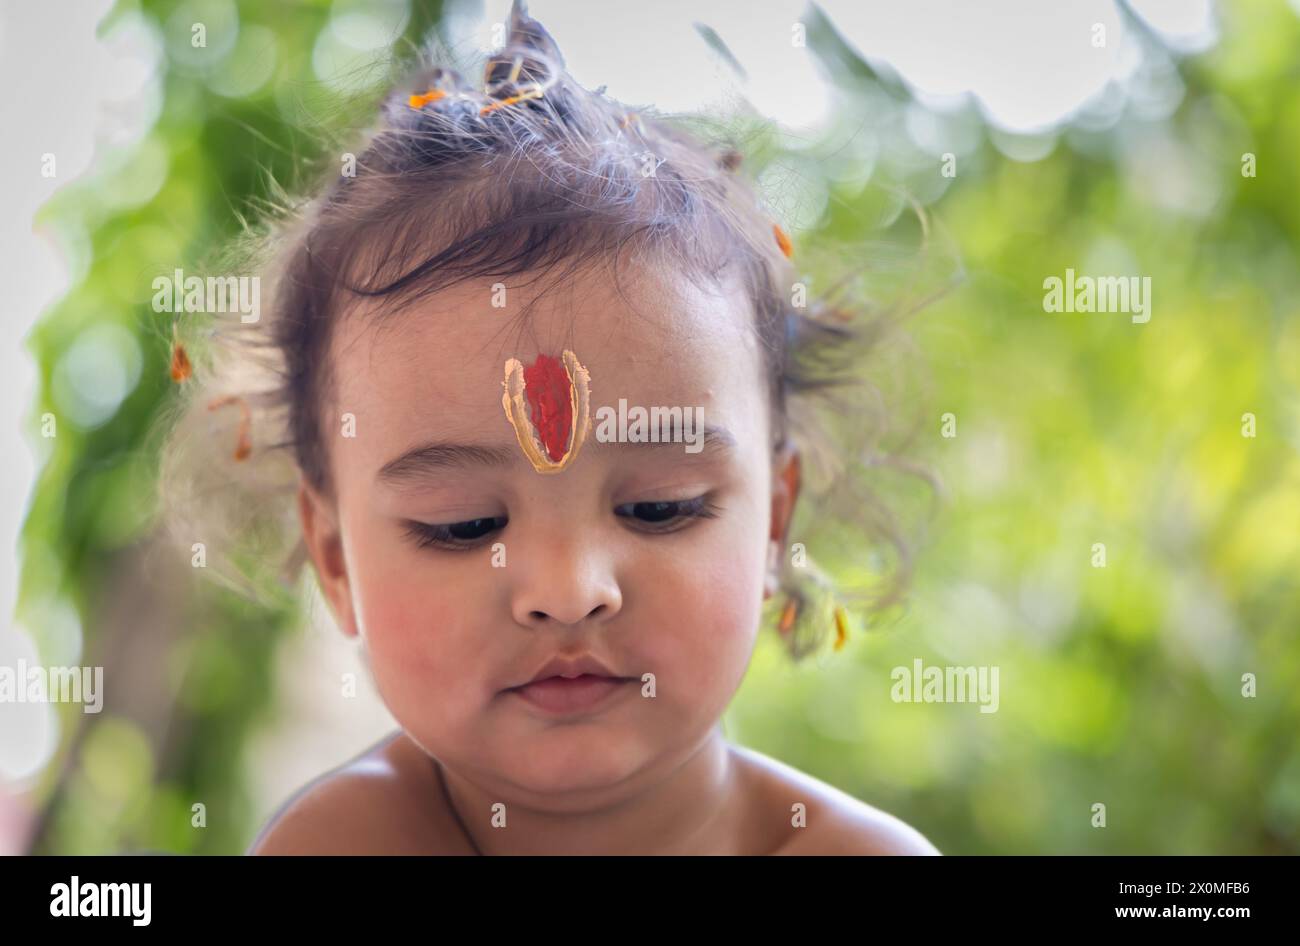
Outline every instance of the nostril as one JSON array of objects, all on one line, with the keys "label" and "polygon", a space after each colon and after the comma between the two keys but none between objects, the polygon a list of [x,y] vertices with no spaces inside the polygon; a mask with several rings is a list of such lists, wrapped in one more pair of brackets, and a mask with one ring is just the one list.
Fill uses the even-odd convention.
[{"label": "nostril", "polygon": [[[531,620],[541,621],[549,619],[552,616],[546,612],[538,610],[531,610],[529,614]],[[586,616],[586,618],[593,618],[603,614],[607,608],[605,604],[601,604],[592,609]]]}]

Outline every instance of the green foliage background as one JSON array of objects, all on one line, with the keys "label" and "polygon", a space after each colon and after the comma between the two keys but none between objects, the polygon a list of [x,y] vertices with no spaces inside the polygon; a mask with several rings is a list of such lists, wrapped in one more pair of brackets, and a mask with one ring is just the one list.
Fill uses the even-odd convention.
[{"label": "green foliage background", "polygon": [[[845,158],[843,131],[790,154],[773,135],[755,140],[750,167],[821,169],[828,210],[795,234],[797,262],[838,241],[901,260],[924,233],[902,193],[924,205],[930,233],[957,248],[965,279],[907,322],[929,368],[926,386],[909,399],[922,424],[911,453],[941,476],[947,501],[919,543],[910,603],[897,622],[865,632],[857,620],[847,647],[792,666],[768,633],[726,721],[729,735],[903,817],[948,853],[1300,853],[1300,395],[1300,17],[1281,0],[1225,4],[1223,38],[1211,51],[1176,63],[1183,99],[1168,120],[1144,120],[1131,112],[1098,132],[1073,128],[1037,161],[1007,159],[969,111],[978,145],[958,157],[956,178],[942,178],[938,158],[902,149],[907,93],[854,57],[822,16],[809,11],[809,42],[845,95],[844,128],[869,128],[882,158]],[[86,233],[84,274],[31,337],[44,388],[33,413],[33,441],[48,451],[25,529],[19,618],[36,633],[44,663],[65,663],[70,608],[85,630],[81,663],[104,666],[106,679],[131,681],[130,696],[95,718],[62,705],[60,750],[38,789],[45,808],[33,850],[51,854],[143,849],[228,854],[244,850],[257,824],[245,777],[244,750],[251,733],[274,717],[273,652],[301,618],[292,600],[257,608],[184,575],[164,579],[152,533],[155,425],[169,397],[167,325],[149,306],[154,275],[201,269],[275,180],[292,188],[324,160],[320,134],[360,125],[375,92],[361,83],[345,93],[316,75],[312,54],[332,12],[328,2],[237,3],[238,23],[224,23],[201,3],[121,2],[106,23],[137,11],[157,21],[167,47],[161,114],[143,143],[47,204],[40,223]],[[138,384],[107,423],[82,429],[64,417],[52,441],[35,433],[45,410],[61,416],[58,365],[80,338],[109,323],[131,334],[144,367]],[[1151,275],[1152,320],[1134,325],[1125,314],[1044,313],[1043,279],[1066,272]],[[890,670],[932,663],[999,667],[1001,707],[892,702]],[[401,58],[440,22],[440,4],[416,2],[393,54]],[[855,569],[854,556],[809,521],[807,546],[830,571]],[[221,94],[264,63],[273,44],[273,72],[249,94]],[[189,24],[207,16],[210,60],[189,46]],[[190,828],[193,802],[206,804],[208,828]],[[954,414],[958,436],[941,437],[941,414]],[[1245,673],[1257,675],[1258,696],[1241,696]],[[1244,153],[1257,155],[1257,176],[1241,175]],[[1106,567],[1093,567],[1094,542],[1106,544]],[[1244,413],[1256,415],[1256,437],[1242,436]],[[1106,828],[1093,827],[1094,804],[1106,805]]]}]

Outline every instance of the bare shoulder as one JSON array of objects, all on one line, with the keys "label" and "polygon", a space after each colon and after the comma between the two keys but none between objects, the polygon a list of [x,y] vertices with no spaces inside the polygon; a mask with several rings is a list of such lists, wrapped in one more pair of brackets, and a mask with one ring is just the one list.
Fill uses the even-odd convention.
[{"label": "bare shoulder", "polygon": [[788,839],[784,839],[773,853],[791,855],[940,855],[940,851],[917,830],[896,817],[870,805],[814,777],[756,751],[732,744],[733,755],[762,801],[762,808],[789,824],[796,812],[803,812],[804,827],[790,826]]},{"label": "bare shoulder", "polygon": [[267,822],[246,853],[253,855],[330,855],[455,853],[443,840],[451,838],[439,811],[428,808],[428,799],[438,797],[429,787],[435,784],[429,767],[418,768],[413,764],[412,747],[400,732],[386,738],[361,755],[311,781],[291,797]]}]

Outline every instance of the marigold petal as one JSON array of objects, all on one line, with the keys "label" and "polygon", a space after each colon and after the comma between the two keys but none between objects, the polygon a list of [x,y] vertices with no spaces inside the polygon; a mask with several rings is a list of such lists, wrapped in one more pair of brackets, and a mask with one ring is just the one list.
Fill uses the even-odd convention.
[{"label": "marigold petal", "polygon": [[421,94],[413,94],[408,98],[408,106],[414,109],[419,109],[433,101],[439,100],[445,96],[446,92],[440,89],[431,89],[426,92]]},{"label": "marigold petal", "polygon": [[778,246],[787,258],[791,258],[793,251],[792,243],[787,235],[779,225],[773,224],[773,231]]}]

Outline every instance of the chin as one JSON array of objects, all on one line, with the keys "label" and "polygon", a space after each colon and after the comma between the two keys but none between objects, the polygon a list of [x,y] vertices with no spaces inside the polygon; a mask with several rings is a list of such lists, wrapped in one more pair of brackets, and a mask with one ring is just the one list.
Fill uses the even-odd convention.
[{"label": "chin", "polygon": [[624,733],[607,730],[602,732],[591,726],[563,726],[535,735],[519,748],[506,749],[501,771],[508,780],[529,791],[542,795],[605,791],[615,787],[632,776],[652,760],[652,754]]}]

